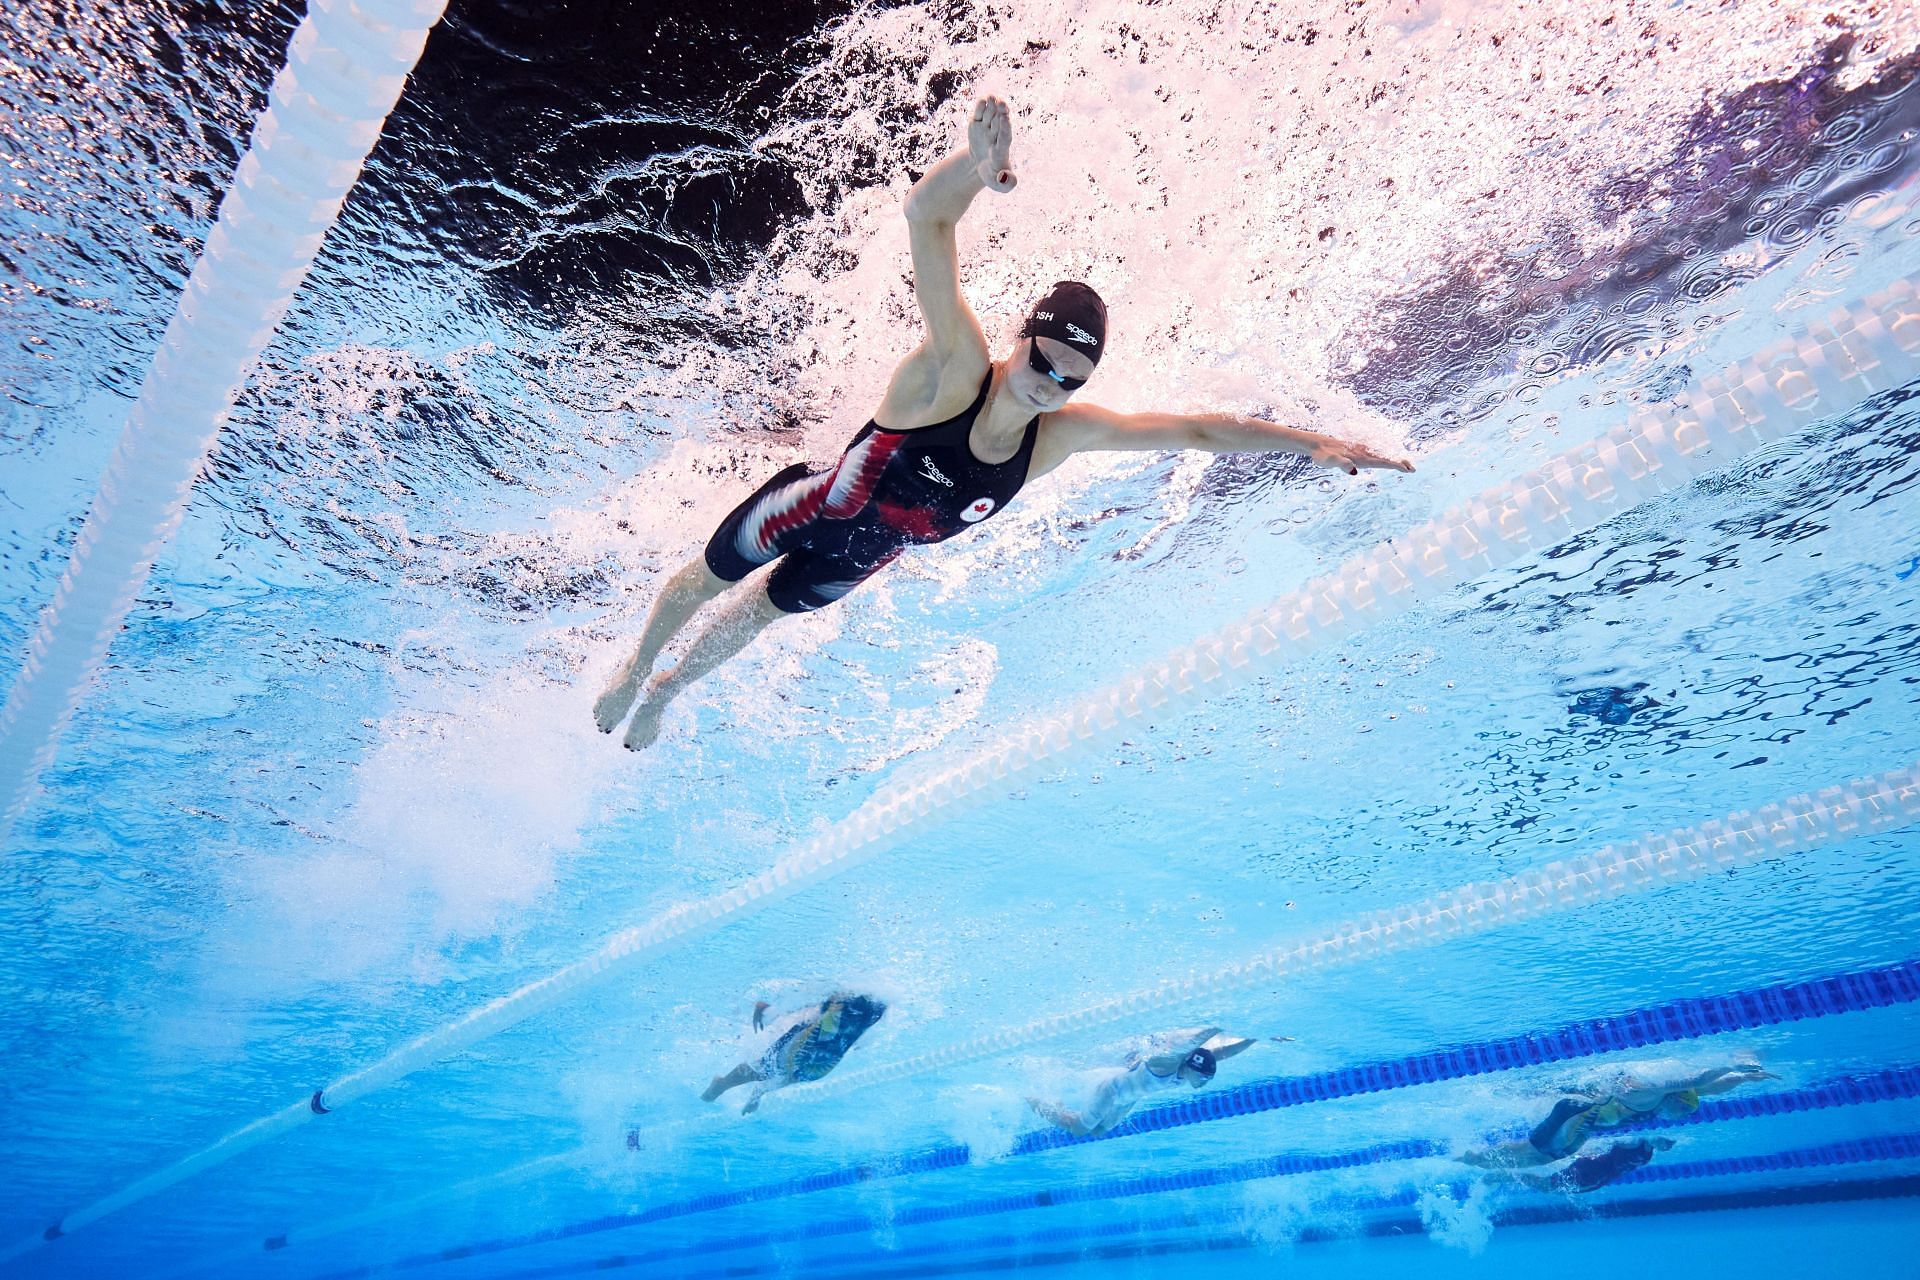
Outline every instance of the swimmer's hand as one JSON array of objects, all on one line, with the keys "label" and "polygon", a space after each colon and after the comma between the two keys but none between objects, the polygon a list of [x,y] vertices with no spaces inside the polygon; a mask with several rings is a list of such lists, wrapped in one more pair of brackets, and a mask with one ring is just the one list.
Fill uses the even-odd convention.
[{"label": "swimmer's hand", "polygon": [[764,1016],[770,1005],[765,1001],[756,1001],[752,1016],[752,1027],[756,1030],[764,1030]]},{"label": "swimmer's hand", "polygon": [[987,188],[1000,193],[1010,192],[1018,183],[1010,162],[1011,125],[1007,105],[997,97],[985,96],[978,101],[969,124],[968,133],[969,153],[981,180]]},{"label": "swimmer's hand", "polygon": [[1365,444],[1328,437],[1316,444],[1309,456],[1318,465],[1355,474],[1361,469],[1390,469],[1411,473],[1415,468],[1410,460],[1380,454]]}]

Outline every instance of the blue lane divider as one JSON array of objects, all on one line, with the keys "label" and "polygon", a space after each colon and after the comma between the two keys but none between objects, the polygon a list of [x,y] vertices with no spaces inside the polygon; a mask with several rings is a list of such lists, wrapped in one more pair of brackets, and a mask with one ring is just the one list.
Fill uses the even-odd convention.
[{"label": "blue lane divider", "polygon": [[[1123,1178],[925,1208],[896,1210],[883,1223],[867,1216],[833,1219],[797,1228],[737,1234],[696,1244],[540,1266],[508,1273],[508,1280],[543,1280],[548,1277],[687,1261],[716,1254],[869,1232],[884,1225],[890,1229],[939,1223],[1029,1209],[1190,1189],[1241,1180],[1229,1171],[1250,1170],[1267,1162],[1251,1161],[1221,1169],[1155,1177]],[[1905,1133],[1881,1138],[1737,1158],[1675,1163],[1664,1168],[1649,1166],[1619,1180],[1623,1185],[1632,1181],[1672,1181],[1735,1174],[1821,1168],[1873,1161],[1920,1158],[1920,1133]],[[1405,1208],[1413,1203],[1416,1192],[1404,1191],[1396,1195],[1334,1206],[1343,1216],[1353,1209]],[[792,1271],[792,1259],[761,1265],[731,1265],[723,1273],[734,1277]],[[1334,1168],[1373,1161],[1332,1156],[1313,1162],[1321,1167]],[[1639,1179],[1638,1175],[1656,1170],[1665,1176]],[[1590,1212],[1606,1202],[1582,1202]],[[1388,1144],[1371,1152],[1406,1144]]]},{"label": "blue lane divider", "polygon": [[1789,1170],[1822,1168],[1859,1163],[1920,1157],[1920,1133],[1905,1133],[1842,1141],[1786,1152],[1752,1156],[1729,1157],[1668,1164],[1653,1163],[1617,1178],[1617,1184],[1628,1185]]},{"label": "blue lane divider", "polygon": [[[1220,1226],[1232,1222],[1238,1214],[1213,1213],[1079,1228],[1059,1227],[1022,1235],[1004,1235],[954,1244],[924,1246],[891,1252],[884,1262],[856,1269],[808,1272],[816,1280],[928,1280],[932,1277],[1189,1254],[1250,1250],[1260,1243],[1242,1233],[1170,1240],[1144,1239],[1158,1231]],[[1592,1204],[1539,1204],[1500,1209],[1489,1216],[1499,1228],[1564,1224],[1593,1220],[1819,1205],[1920,1197],[1920,1176],[1847,1180],[1808,1186],[1772,1186],[1694,1195],[1609,1200]],[[1425,1227],[1416,1216],[1374,1219],[1345,1232],[1311,1227],[1294,1239],[1293,1244],[1317,1244],[1358,1237],[1394,1237],[1424,1234]],[[900,1264],[915,1257],[952,1257],[957,1253],[1012,1248],[1019,1252],[910,1266]],[[1350,1207],[1363,1211],[1405,1208],[1398,1196],[1391,1200],[1357,1201]],[[759,1274],[759,1268],[729,1268],[725,1275]],[[1037,1251],[1041,1246],[1075,1244],[1075,1248]],[[1095,1244],[1117,1236],[1134,1237],[1119,1243]]]},{"label": "blue lane divider", "polygon": [[[1408,1139],[1329,1155],[1286,1153],[1239,1162],[1218,1168],[1114,1179],[935,1208],[898,1212],[888,1220],[892,1226],[918,1225],[1082,1202],[1119,1199],[1448,1155],[1446,1144]],[[1666,1128],[1729,1119],[1749,1118],[1920,1096],[1920,1068],[1911,1066],[1857,1076],[1758,1098],[1709,1100],[1698,1112],[1678,1120],[1648,1119],[1631,1128]],[[1620,1182],[1662,1181],[1920,1156],[1920,1134],[1890,1139],[1870,1139],[1759,1157],[1650,1166],[1623,1177]],[[712,1252],[856,1233],[876,1227],[872,1219],[848,1217],[801,1229],[642,1255],[624,1265],[682,1259]],[[435,1261],[449,1261],[495,1250],[466,1246],[430,1255]],[[517,1274],[530,1276],[554,1273],[538,1269]],[[1457,1185],[1456,1194],[1464,1194],[1468,1182]],[[1412,1204],[1413,1193],[1408,1192],[1404,1204]]]},{"label": "blue lane divider", "polygon": [[[1018,1156],[1313,1103],[1788,1022],[1920,1001],[1920,959],[1898,964],[1720,996],[1696,997],[1572,1024],[1553,1030],[1438,1049],[1409,1057],[1295,1077],[1251,1082],[1143,1111],[1101,1136],[1076,1137],[1055,1127],[1021,1134],[1009,1155]],[[772,1200],[963,1166],[971,1162],[970,1148],[959,1144],[751,1187],[718,1191],[633,1212],[618,1213],[522,1235],[481,1241],[401,1257],[389,1263],[328,1273],[318,1280],[355,1280],[385,1270],[409,1269]],[[1798,1107],[1841,1105],[1837,1102],[1809,1102]]]}]

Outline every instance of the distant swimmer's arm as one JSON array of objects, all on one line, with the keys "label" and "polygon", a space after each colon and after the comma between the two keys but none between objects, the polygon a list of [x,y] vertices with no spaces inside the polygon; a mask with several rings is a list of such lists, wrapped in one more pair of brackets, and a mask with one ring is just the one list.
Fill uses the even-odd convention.
[{"label": "distant swimmer's arm", "polygon": [[1729,1067],[1715,1068],[1699,1073],[1690,1083],[1690,1087],[1698,1094],[1713,1095],[1724,1093],[1748,1083],[1780,1078],[1762,1068],[1756,1063],[1744,1063]]},{"label": "distant swimmer's arm", "polygon": [[956,355],[976,355],[981,368],[985,367],[987,351],[983,332],[960,290],[955,227],[983,188],[1005,193],[1016,185],[1010,158],[1011,127],[1006,104],[993,96],[981,98],[969,122],[967,147],[951,152],[916,182],[905,204],[914,273],[916,296],[928,330],[928,354],[942,366]]},{"label": "distant swimmer's arm", "polygon": [[1048,416],[1048,435],[1036,446],[1033,471],[1042,473],[1074,453],[1091,451],[1192,449],[1216,453],[1251,452],[1287,452],[1306,457],[1317,464],[1355,474],[1360,468],[1413,471],[1411,460],[1381,453],[1366,444],[1270,422],[1252,416],[1223,414],[1122,413],[1093,404],[1075,402]]}]

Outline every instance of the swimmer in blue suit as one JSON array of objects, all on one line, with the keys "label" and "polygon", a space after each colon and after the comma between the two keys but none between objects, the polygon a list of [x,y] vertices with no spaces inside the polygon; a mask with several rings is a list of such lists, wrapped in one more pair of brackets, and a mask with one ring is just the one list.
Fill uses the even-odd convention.
[{"label": "swimmer in blue suit", "polygon": [[[701,1097],[712,1102],[729,1090],[748,1083],[758,1084],[741,1114],[757,1111],[762,1095],[787,1085],[814,1081],[828,1075],[861,1036],[881,1019],[887,1008],[882,1001],[863,995],[835,994],[784,1031],[755,1063],[742,1063],[725,1075],[714,1078]],[[764,1029],[767,1002],[757,1002],[752,1016],[755,1030]]]},{"label": "swimmer in blue suit", "polygon": [[[637,751],[655,741],[663,708],[679,693],[746,646],[776,619],[835,603],[910,547],[944,541],[996,515],[1026,485],[1081,451],[1194,449],[1212,452],[1289,452],[1352,475],[1364,467],[1412,471],[1411,463],[1354,442],[1246,416],[1225,414],[1123,413],[1073,400],[1107,350],[1106,307],[1092,288],[1074,281],[1059,282],[1031,310],[1010,353],[995,361],[980,325],[960,290],[955,228],[981,190],[1009,193],[1017,185],[1010,158],[1011,127],[1006,104],[990,96],[977,102],[964,146],[937,163],[914,185],[905,206],[916,298],[926,328],[923,340],[896,368],[882,401],[836,464],[821,470],[798,464],[774,475],[723,521],[703,550],[670,578],[654,601],[635,651],[594,704],[596,725],[609,734],[632,712],[624,744]],[[731,592],[676,663],[655,674],[654,660],[703,606]],[[753,589],[731,590],[767,564],[775,566]]]}]

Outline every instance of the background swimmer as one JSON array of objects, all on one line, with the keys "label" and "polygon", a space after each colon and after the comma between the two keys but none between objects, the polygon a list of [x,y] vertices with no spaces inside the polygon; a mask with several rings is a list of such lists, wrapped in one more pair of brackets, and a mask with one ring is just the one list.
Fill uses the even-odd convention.
[{"label": "background swimmer", "polygon": [[[742,1063],[725,1075],[715,1077],[702,1095],[703,1101],[714,1101],[733,1088],[750,1083],[759,1084],[742,1110],[743,1115],[756,1111],[764,1094],[791,1084],[815,1081],[830,1073],[861,1036],[881,1019],[888,1007],[881,1001],[868,995],[836,994],[814,1007],[778,1037],[755,1063]],[[752,1020],[755,1030],[763,1029],[769,1005],[762,1000],[755,1005]]]},{"label": "background swimmer", "polygon": [[1155,1044],[1171,1044],[1178,1047],[1151,1055],[1133,1054],[1125,1064],[1111,1069],[1096,1088],[1091,1103],[1077,1112],[1041,1099],[1028,1097],[1029,1105],[1046,1120],[1080,1137],[1102,1135],[1123,1121],[1148,1094],[1186,1087],[1200,1089],[1215,1077],[1218,1062],[1241,1053],[1257,1042],[1252,1038],[1227,1036],[1214,1026],[1167,1033],[1155,1038]]},{"label": "background swimmer", "polygon": [[1779,1078],[1754,1063],[1742,1063],[1691,1073],[1649,1077],[1625,1074],[1608,1087],[1580,1091],[1561,1098],[1548,1116],[1525,1138],[1461,1156],[1463,1162],[1483,1168],[1519,1168],[1556,1162],[1576,1153],[1596,1130],[1619,1127],[1639,1119],[1658,1117],[1678,1119],[1697,1110],[1703,1097],[1724,1093],[1750,1082]]}]

